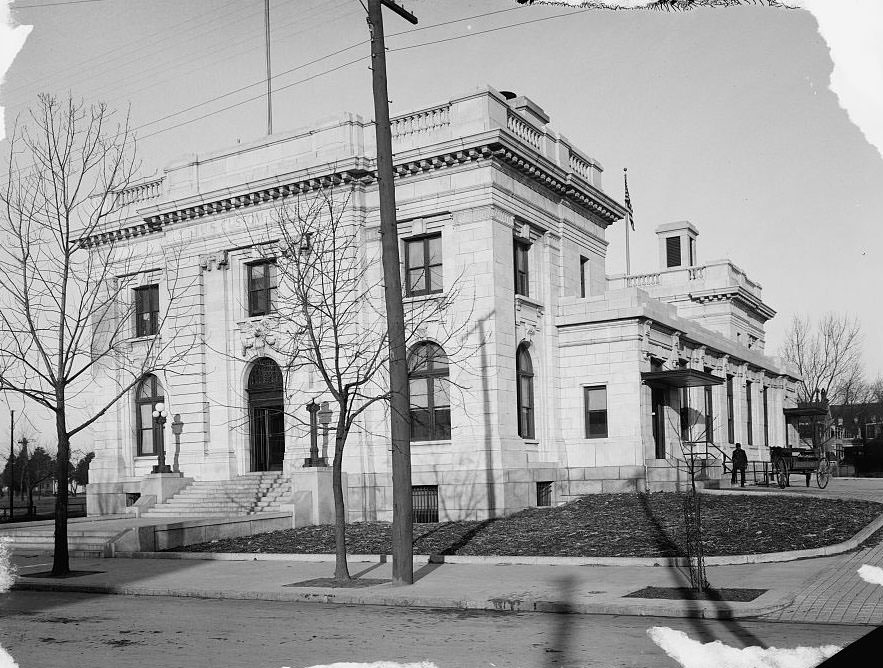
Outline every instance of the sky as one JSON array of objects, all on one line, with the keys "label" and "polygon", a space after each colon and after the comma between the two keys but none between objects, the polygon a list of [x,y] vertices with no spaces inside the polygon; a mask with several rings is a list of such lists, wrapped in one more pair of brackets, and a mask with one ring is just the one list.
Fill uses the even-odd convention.
[{"label": "sky", "polygon": [[[875,302],[883,256],[883,160],[870,132],[857,126],[829,87],[833,66],[830,49],[862,58],[860,38],[826,42],[811,12],[755,6],[673,12],[581,10],[570,6],[520,6],[512,0],[411,0],[403,3],[421,21],[414,27],[389,12],[385,15],[391,112],[395,114],[431,105],[486,85],[528,96],[551,116],[551,126],[605,166],[604,190],[622,201],[622,168],[627,166],[636,227],[631,237],[632,273],[657,271],[656,226],[676,220],[690,220],[699,230],[699,261],[729,258],[763,286],[763,300],[779,313],[768,325],[767,353],[776,354],[792,315],[833,312],[857,315],[864,329],[868,377],[883,375],[883,311]],[[42,91],[103,101],[129,115],[137,132],[144,175],[152,174],[184,154],[205,153],[266,134],[264,0],[22,0],[11,4],[12,22],[32,28],[0,87],[6,134]],[[365,12],[358,0],[271,0],[274,132],[286,132],[346,111],[373,117]],[[624,271],[624,227],[622,221],[608,229],[608,275]],[[842,89],[861,95],[862,86],[841,70],[834,75]],[[843,6],[860,4],[866,0],[837,0]]]}]

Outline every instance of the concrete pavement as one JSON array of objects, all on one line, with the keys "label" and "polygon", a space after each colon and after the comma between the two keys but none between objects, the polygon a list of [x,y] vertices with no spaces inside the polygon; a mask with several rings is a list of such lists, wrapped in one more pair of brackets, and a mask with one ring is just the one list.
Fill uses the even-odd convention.
[{"label": "concrete pavement", "polygon": [[782,489],[776,484],[768,486],[751,484],[750,479],[744,488],[731,485],[729,478],[725,477],[721,479],[721,490],[703,490],[704,493],[711,493],[729,491],[744,493],[771,494],[782,494],[804,496],[816,496],[824,498],[854,499],[879,502],[883,502],[883,478],[831,478],[825,489],[818,488],[814,475],[808,488],[805,484],[805,477],[794,473],[790,480],[790,486]]},{"label": "concrete pavement", "polygon": [[747,588],[768,590],[752,602],[691,601],[627,598],[623,596],[648,586],[663,587],[688,587],[689,577],[685,568],[634,566],[572,566],[415,563],[415,585],[395,587],[390,582],[391,564],[378,562],[352,562],[349,571],[365,586],[333,587],[327,582],[302,583],[333,576],[333,563],[276,560],[238,561],[183,559],[73,559],[72,569],[92,572],[69,578],[27,577],[50,568],[52,562],[45,554],[17,552],[14,559],[20,573],[15,589],[150,595],[165,595],[225,599],[251,599],[529,612],[556,612],[720,618],[739,618],[774,612],[792,603],[795,593],[839,562],[840,557],[827,557],[796,562],[708,567],[708,580],[717,588]]}]

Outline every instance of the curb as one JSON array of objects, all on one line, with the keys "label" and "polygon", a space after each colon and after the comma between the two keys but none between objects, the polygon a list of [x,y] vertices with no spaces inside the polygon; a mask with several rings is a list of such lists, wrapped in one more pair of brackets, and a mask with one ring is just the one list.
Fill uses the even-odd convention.
[{"label": "curb", "polygon": [[[689,567],[689,560],[683,557],[565,557],[433,555],[414,555],[415,563],[489,565],[603,566]],[[832,556],[853,550],[876,531],[883,527],[883,513],[848,540],[828,546],[799,550],[765,553],[705,557],[706,566],[718,566],[784,562],[817,557]],[[335,554],[274,553],[149,552],[116,552],[114,558],[247,561],[334,562]],[[384,563],[391,560],[391,555],[363,554],[347,554],[347,560],[355,562]]]},{"label": "curb", "polygon": [[17,582],[10,589],[20,591],[71,592],[110,595],[166,596],[222,600],[249,600],[322,603],[327,604],[365,605],[487,611],[517,613],[555,613],[665,617],[674,618],[732,619],[758,616],[774,612],[792,604],[794,595],[784,596],[773,602],[762,605],[748,605],[734,609],[733,603],[700,601],[663,600],[653,603],[628,603],[601,601],[594,603],[572,603],[534,598],[499,597],[487,599],[463,599],[426,596],[391,596],[378,592],[370,594],[338,591],[321,588],[305,588],[301,591],[237,591],[128,586],[124,585],[83,585],[49,582],[43,583]]}]

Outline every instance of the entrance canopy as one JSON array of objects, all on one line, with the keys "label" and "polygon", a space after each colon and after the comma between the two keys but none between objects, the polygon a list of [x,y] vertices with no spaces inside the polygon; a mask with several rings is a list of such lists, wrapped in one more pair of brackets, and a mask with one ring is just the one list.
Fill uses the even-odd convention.
[{"label": "entrance canopy", "polygon": [[719,385],[725,383],[724,379],[705,372],[692,369],[676,369],[667,371],[645,372],[641,374],[642,381],[651,387],[672,388],[697,387]]},{"label": "entrance canopy", "polygon": [[783,410],[785,417],[805,417],[824,416],[828,414],[828,407],[826,403],[816,402],[800,402],[796,408],[786,408]]}]

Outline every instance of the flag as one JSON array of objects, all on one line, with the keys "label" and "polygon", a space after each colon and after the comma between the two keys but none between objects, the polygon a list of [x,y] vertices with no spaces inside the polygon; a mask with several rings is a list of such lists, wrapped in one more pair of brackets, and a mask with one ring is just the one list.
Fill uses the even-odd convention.
[{"label": "flag", "polygon": [[633,211],[630,196],[628,185],[627,176],[627,168],[624,168],[624,192],[625,204],[628,211],[629,222],[633,231],[635,230],[634,222],[633,217]]}]

